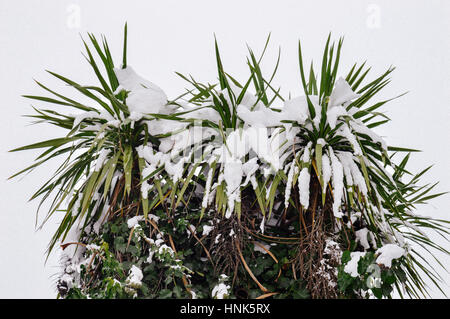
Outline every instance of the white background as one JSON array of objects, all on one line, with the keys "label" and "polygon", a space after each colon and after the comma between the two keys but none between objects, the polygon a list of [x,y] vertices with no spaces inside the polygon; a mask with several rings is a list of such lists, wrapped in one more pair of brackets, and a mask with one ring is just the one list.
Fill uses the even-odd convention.
[{"label": "white background", "polygon": [[[7,153],[12,148],[59,136],[60,131],[45,125],[28,126],[31,120],[20,116],[32,113],[31,100],[22,99],[21,94],[43,94],[33,82],[34,78],[61,92],[72,92],[43,71],[49,69],[84,84],[96,84],[93,75],[81,54],[82,48],[80,34],[86,37],[86,31],[106,35],[119,64],[121,53],[123,24],[128,20],[129,34],[128,62],[142,75],[160,86],[173,98],[184,90],[185,84],[173,72],[190,73],[202,81],[215,81],[214,32],[217,37],[226,69],[242,80],[247,74],[245,60],[246,42],[258,53],[262,48],[268,33],[272,33],[270,47],[265,60],[267,73],[274,66],[279,45],[282,50],[282,60],[275,82],[284,89],[281,93],[297,95],[301,93],[297,54],[297,41],[301,39],[305,57],[319,62],[327,35],[331,31],[334,38],[345,35],[341,70],[344,75],[353,62],[366,62],[373,67],[372,76],[378,75],[391,65],[397,66],[392,82],[378,98],[387,98],[409,91],[407,95],[387,105],[384,110],[393,121],[377,131],[391,144],[424,150],[412,156],[410,168],[414,172],[434,163],[434,168],[424,177],[424,182],[440,181],[436,191],[450,191],[449,148],[450,106],[450,1],[365,1],[359,0],[331,1],[205,1],[12,1],[0,0],[0,106],[1,110],[0,141],[0,298],[55,298],[55,275],[58,270],[58,254],[53,254],[44,266],[46,246],[59,218],[52,219],[42,230],[35,231],[35,212],[39,202],[27,202],[34,190],[50,176],[55,164],[46,166],[21,179],[6,181],[6,177],[30,164],[37,152]],[[432,201],[430,205],[419,207],[419,213],[449,219],[450,196],[446,195]],[[437,290],[432,289],[432,297],[443,297]],[[443,272],[444,280],[450,284],[450,275]],[[444,265],[449,265],[450,259],[442,256]],[[450,294],[448,284],[442,288]]]}]

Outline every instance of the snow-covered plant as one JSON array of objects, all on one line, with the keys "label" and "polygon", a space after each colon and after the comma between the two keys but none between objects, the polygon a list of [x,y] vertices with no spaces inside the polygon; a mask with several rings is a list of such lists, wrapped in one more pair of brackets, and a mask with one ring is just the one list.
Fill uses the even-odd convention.
[{"label": "snow-covered plant", "polygon": [[218,284],[213,288],[212,293],[213,298],[219,299],[223,299],[229,295],[230,294],[229,291],[231,287],[228,284],[227,286],[227,282],[228,276],[222,274],[219,279]]},{"label": "snow-covered plant", "polygon": [[[295,298],[390,297],[394,288],[403,296],[426,296],[425,275],[439,288],[439,275],[423,255],[422,248],[434,257],[430,248],[448,253],[446,249],[426,236],[426,230],[433,230],[445,237],[448,233],[447,221],[416,215],[417,206],[441,194],[430,194],[434,185],[419,185],[420,178],[429,168],[413,175],[406,167],[412,149],[390,146],[373,130],[390,119],[378,110],[392,99],[373,102],[374,96],[388,84],[393,68],[367,82],[369,68],[356,64],[346,73],[339,71],[342,39],[333,44],[328,36],[319,70],[311,63],[309,71],[305,69],[299,42],[299,66],[303,96],[285,98],[273,83],[279,65],[280,55],[270,76],[265,77],[260,66],[269,42],[269,37],[259,59],[249,48],[249,77],[242,83],[226,72],[216,43],[218,83],[200,83],[193,78],[177,73],[192,87],[171,102],[159,87],[137,75],[127,63],[126,26],[122,66],[115,67],[106,39],[100,44],[93,35],[88,35],[95,52],[84,42],[88,60],[100,82],[100,86],[83,86],[55,73],[50,73],[90,99],[94,105],[85,105],[37,83],[55,97],[25,96],[34,100],[79,109],[84,113],[73,115],[54,110],[34,108],[36,121],[52,124],[68,130],[66,136],[18,148],[13,151],[46,148],[34,164],[13,176],[27,172],[60,155],[68,155],[51,178],[31,198],[53,199],[44,222],[57,212],[63,211],[60,225],[49,245],[49,253],[60,241],[65,255],[64,271],[59,281],[60,294],[65,297],[117,298],[128,297],[206,297]],[[100,71],[92,53],[97,53],[105,72]],[[403,151],[407,156],[397,159]]]},{"label": "snow-covered plant", "polygon": [[39,109],[33,107],[37,114],[28,116],[40,123],[45,122],[67,130],[67,134],[61,137],[33,144],[13,150],[46,149],[36,159],[35,163],[12,177],[25,173],[59,156],[66,156],[61,165],[55,169],[53,175],[30,199],[42,197],[41,204],[53,195],[50,208],[44,219],[44,223],[56,212],[63,210],[65,214],[49,246],[49,253],[60,240],[76,242],[82,231],[89,227],[89,231],[98,232],[103,222],[117,214],[124,215],[141,213],[146,217],[150,209],[157,204],[157,200],[149,200],[149,193],[156,192],[155,185],[149,186],[158,171],[150,171],[146,178],[140,178],[146,173],[143,161],[137,156],[144,144],[147,148],[156,148],[160,141],[157,135],[153,133],[152,121],[171,112],[165,93],[155,85],[139,77],[126,63],[126,27],[125,30],[123,62],[120,68],[115,67],[106,39],[103,39],[101,45],[93,35],[89,33],[89,38],[105,69],[106,77],[102,74],[89,46],[84,42],[88,61],[102,86],[82,85],[53,72],[48,72],[92,101],[90,106],[62,95],[37,82],[38,85],[55,97],[25,95],[25,97],[38,101],[50,103],[65,108],[70,107],[84,112],[76,114],[65,114],[59,110]]},{"label": "snow-covered plant", "polygon": [[[185,77],[195,88],[189,101],[203,108],[213,108],[224,142],[208,162],[204,160],[207,156],[203,154],[201,163],[207,163],[203,207],[212,206],[228,218],[233,210],[241,218],[241,193],[246,191],[251,183],[253,190],[248,209],[258,203],[262,218],[259,235],[269,241],[270,236],[264,236],[264,223],[275,215],[278,223],[284,223],[287,217],[299,218],[299,230],[295,233],[300,236],[299,271],[310,278],[308,288],[313,289],[321,278],[313,278],[317,274],[305,260],[323,255],[326,245],[313,243],[324,234],[325,238],[339,238],[342,250],[372,252],[377,256],[376,264],[390,269],[392,259],[399,259],[393,275],[397,279],[390,282],[411,296],[424,291],[424,282],[419,272],[428,264],[416,247],[431,247],[448,252],[425,236],[423,229],[435,230],[445,236],[448,222],[414,214],[415,206],[441,194],[428,195],[435,185],[419,186],[417,182],[427,169],[415,175],[405,169],[411,149],[390,146],[372,129],[390,120],[377,110],[392,99],[372,102],[372,98],[389,83],[393,68],[367,83],[363,83],[370,69],[356,64],[343,77],[338,75],[342,39],[335,45],[328,37],[320,70],[315,72],[312,62],[308,75],[303,67],[301,46],[299,42],[299,61],[301,80],[304,96],[285,99],[271,85],[277,66],[268,81],[263,77],[259,63],[251,50],[248,62],[251,74],[245,84],[241,84],[224,70],[216,42],[216,52],[220,90],[214,85],[203,85]],[[424,272],[432,282],[437,283],[439,275],[431,269]],[[393,159],[400,151],[409,153],[399,162]],[[197,114],[209,116],[198,120],[211,121],[211,111]],[[249,83],[254,83],[255,94],[249,93]],[[382,295],[378,287],[372,287],[377,297]],[[320,262],[311,260],[315,268],[320,267]],[[227,134],[221,131],[225,127],[230,129]],[[383,295],[390,296],[392,288]],[[324,296],[324,288],[317,294]],[[205,146],[205,153],[212,150]],[[407,182],[404,175],[411,176]]]}]

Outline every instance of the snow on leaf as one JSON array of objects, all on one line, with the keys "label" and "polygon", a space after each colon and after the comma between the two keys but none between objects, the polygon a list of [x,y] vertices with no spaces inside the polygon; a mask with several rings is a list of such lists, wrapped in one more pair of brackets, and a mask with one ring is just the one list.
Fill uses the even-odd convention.
[{"label": "snow on leaf", "polygon": [[127,98],[127,105],[130,111],[130,113],[133,112],[145,114],[146,113],[159,113],[163,111],[163,107],[167,104],[167,96],[158,86],[140,76],[134,71],[132,67],[128,66],[123,69],[115,68],[114,70],[120,85],[123,90],[129,91]]},{"label": "snow on leaf", "polygon": [[368,229],[366,228],[362,228],[362,229],[355,231],[355,234],[357,242],[359,242],[364,248],[366,250],[370,248],[370,244],[369,244],[367,236],[368,236]]},{"label": "snow on leaf", "polygon": [[134,288],[138,288],[143,285],[142,284],[143,274],[140,268],[139,268],[134,265],[133,265],[130,270],[127,278],[126,281],[127,284]]},{"label": "snow on leaf", "polygon": [[405,255],[406,252],[405,249],[395,244],[387,244],[377,250],[375,254],[380,254],[379,255],[376,260],[377,264],[382,264],[389,268],[392,266],[392,260],[400,258]]},{"label": "snow on leaf", "polygon": [[335,155],[331,147],[329,149],[329,153],[331,161],[332,172],[333,194],[333,213],[336,218],[341,218],[343,214],[339,210],[344,190],[343,169],[342,165],[338,158]]},{"label": "snow on leaf", "polygon": [[345,265],[344,270],[345,272],[349,274],[353,277],[357,277],[359,276],[358,271],[358,263],[361,257],[362,257],[367,253],[363,252],[353,252],[350,254],[351,260]]},{"label": "snow on leaf", "polygon": [[323,193],[327,193],[326,192],[327,187],[332,175],[332,169],[330,164],[330,160],[327,154],[325,153],[323,153],[322,158],[322,166],[323,186]]},{"label": "snow on leaf", "polygon": [[144,220],[144,216],[135,216],[133,217],[128,219],[127,222],[128,228],[132,228],[136,226],[139,222]]},{"label": "snow on leaf", "polygon": [[338,106],[350,101],[359,97],[360,95],[355,93],[351,88],[349,84],[341,77],[336,81],[335,86],[329,98],[329,102],[328,105],[331,106]]},{"label": "snow on leaf", "polygon": [[302,206],[306,209],[309,207],[310,177],[309,169],[305,166],[301,171],[298,179],[298,183],[300,202]]}]

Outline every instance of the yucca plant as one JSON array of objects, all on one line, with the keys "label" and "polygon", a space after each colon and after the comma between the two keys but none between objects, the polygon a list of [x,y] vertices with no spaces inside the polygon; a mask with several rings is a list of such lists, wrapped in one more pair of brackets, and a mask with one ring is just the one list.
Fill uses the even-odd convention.
[{"label": "yucca plant", "polygon": [[[63,214],[60,225],[49,245],[48,254],[59,244],[63,250],[63,270],[58,283],[59,296],[69,298],[127,298],[134,297],[167,298],[346,298],[391,297],[394,288],[403,296],[418,297],[427,295],[424,275],[439,288],[440,275],[417,249],[424,248],[433,259],[433,250],[449,253],[443,246],[429,239],[425,232],[432,229],[447,239],[448,221],[415,215],[416,206],[440,195],[431,193],[434,185],[419,185],[420,178],[429,168],[413,175],[406,167],[412,149],[389,146],[372,130],[390,119],[378,110],[391,100],[372,102],[374,96],[388,84],[393,68],[367,82],[370,67],[355,64],[343,77],[338,70],[343,39],[333,44],[328,36],[319,70],[305,69],[299,42],[299,68],[304,96],[285,98],[273,83],[279,65],[280,53],[272,73],[267,78],[260,67],[270,36],[259,59],[250,48],[247,63],[250,76],[242,83],[225,71],[216,40],[215,47],[219,83],[200,83],[192,77],[176,73],[191,86],[171,102],[159,87],[137,75],[127,63],[127,30],[125,25],[122,67],[115,67],[106,39],[100,42],[89,33],[90,46],[84,41],[88,60],[100,82],[100,86],[84,86],[55,73],[49,73],[92,100],[93,106],[85,105],[37,83],[54,96],[24,96],[37,101],[82,110],[82,114],[70,115],[55,109],[34,109],[36,122],[49,123],[68,130],[67,135],[12,150],[45,149],[31,166],[14,175],[23,174],[60,155],[67,157],[54,174],[32,197],[52,200],[45,221],[55,214]],[[396,161],[396,155],[403,152],[407,155]]]}]

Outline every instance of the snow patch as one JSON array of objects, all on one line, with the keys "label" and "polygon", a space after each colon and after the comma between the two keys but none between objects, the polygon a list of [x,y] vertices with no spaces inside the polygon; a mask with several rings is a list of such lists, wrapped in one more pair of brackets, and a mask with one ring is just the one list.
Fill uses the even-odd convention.
[{"label": "snow patch", "polygon": [[405,255],[406,252],[404,248],[402,248],[395,244],[387,244],[377,250],[375,254],[380,254],[379,255],[376,260],[377,263],[385,266],[389,268],[392,266],[392,260],[401,258],[401,257]]}]

